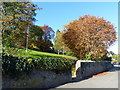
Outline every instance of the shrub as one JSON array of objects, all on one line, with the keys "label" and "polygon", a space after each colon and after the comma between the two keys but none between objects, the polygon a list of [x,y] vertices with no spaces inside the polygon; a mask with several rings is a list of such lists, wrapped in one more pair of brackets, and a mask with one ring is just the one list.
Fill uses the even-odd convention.
[{"label": "shrub", "polygon": [[2,56],[2,70],[3,74],[10,74],[11,76],[15,76],[15,75],[17,76],[21,74],[21,73],[25,73],[27,74],[32,70],[34,69],[45,70],[58,72],[59,71],[65,71],[69,69],[71,69],[72,65],[73,65],[75,60],[63,58],[58,58],[44,57],[40,58],[36,57],[37,58],[33,57],[18,57],[10,55],[4,54]]},{"label": "shrub", "polygon": [[112,61],[112,57],[106,57],[105,61]]}]

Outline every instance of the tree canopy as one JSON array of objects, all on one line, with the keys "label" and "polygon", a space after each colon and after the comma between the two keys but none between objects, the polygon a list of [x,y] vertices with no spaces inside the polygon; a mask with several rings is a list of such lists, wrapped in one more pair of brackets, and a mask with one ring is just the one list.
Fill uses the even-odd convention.
[{"label": "tree canopy", "polygon": [[54,39],[54,49],[57,50],[58,54],[61,52],[63,52],[63,55],[65,51],[67,55],[72,55],[72,53],[68,47],[66,45],[63,40],[63,37],[62,36],[64,32],[63,32],[59,30],[57,30],[56,33],[56,37]]},{"label": "tree canopy", "polygon": [[75,56],[81,59],[85,59],[86,57],[86,55],[90,55],[90,56],[93,60],[97,59],[101,59],[104,55],[106,55],[107,50],[109,46],[113,44],[116,40],[116,35],[115,28],[111,23],[111,22],[105,20],[104,18],[87,15],[85,15],[81,17],[77,20],[74,20],[66,25],[64,27],[64,35],[63,33],[64,42],[71,51],[74,52]]},{"label": "tree canopy", "polygon": [[34,12],[38,9],[39,9],[41,8],[37,7],[38,6],[30,2],[1,2],[2,12],[2,25],[1,30],[2,28],[3,42],[3,46],[16,47],[22,46],[19,44],[23,44],[19,42],[24,42],[25,38],[26,34],[27,36],[27,31],[28,27],[30,27],[34,25],[33,23],[36,19],[33,17],[37,14]]},{"label": "tree canopy", "polygon": [[53,45],[51,41],[49,40],[52,39],[54,36],[54,32],[52,28],[48,26],[43,26],[46,28],[44,29],[39,26],[33,24],[36,20],[35,18],[36,14],[35,10],[40,10],[41,8],[34,4],[26,0],[26,2],[3,2],[1,3],[2,11],[2,29],[3,43],[3,47],[7,47],[20,48],[27,48],[34,49],[42,51],[49,51],[51,46]]}]

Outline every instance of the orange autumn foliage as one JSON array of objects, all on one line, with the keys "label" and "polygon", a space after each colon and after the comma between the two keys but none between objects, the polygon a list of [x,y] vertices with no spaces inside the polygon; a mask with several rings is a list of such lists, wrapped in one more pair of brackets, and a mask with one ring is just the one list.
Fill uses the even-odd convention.
[{"label": "orange autumn foliage", "polygon": [[[66,25],[64,25],[64,35],[63,33],[64,42],[71,51],[75,54],[77,58],[84,59],[85,59],[87,54],[91,53],[92,60],[93,59],[98,58],[99,55],[103,53],[105,55],[109,46],[113,44],[116,40],[116,36],[115,27],[108,21],[107,21],[100,17],[98,17],[87,15],[83,15],[85,16],[81,17],[77,20],[75,20]],[[101,57],[103,56],[99,57],[99,59],[104,59]]]}]

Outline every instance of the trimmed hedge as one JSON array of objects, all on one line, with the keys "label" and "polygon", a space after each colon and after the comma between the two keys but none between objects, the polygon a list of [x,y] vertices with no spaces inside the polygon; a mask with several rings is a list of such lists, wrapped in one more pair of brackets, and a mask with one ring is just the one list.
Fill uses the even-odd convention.
[{"label": "trimmed hedge", "polygon": [[12,76],[16,75],[20,75],[20,73],[24,73],[23,72],[27,74],[32,70],[36,69],[43,70],[55,71],[56,72],[65,71],[69,69],[71,69],[72,65],[74,64],[75,60],[71,59],[63,58],[56,58],[44,57],[40,58],[36,57],[38,58],[32,57],[19,57],[11,55],[3,54],[2,57],[2,73],[5,74],[11,74]]}]

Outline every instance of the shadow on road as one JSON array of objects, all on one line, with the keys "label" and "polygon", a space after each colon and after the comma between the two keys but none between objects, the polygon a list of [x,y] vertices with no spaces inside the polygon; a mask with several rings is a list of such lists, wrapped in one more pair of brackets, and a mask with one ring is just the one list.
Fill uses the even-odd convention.
[{"label": "shadow on road", "polygon": [[71,81],[70,81],[57,86],[49,88],[50,89],[55,89],[60,86],[63,85],[71,83],[79,82],[83,80],[89,79],[91,77],[85,78],[83,78],[79,79],[75,77],[74,79],[73,77]]},{"label": "shadow on road", "polygon": [[78,82],[89,79],[89,78],[93,78],[91,77],[83,78],[79,79],[75,77],[73,78],[72,79],[72,80],[68,82],[62,84],[54,87],[50,87],[52,88],[56,88],[62,85],[65,85],[66,84]]}]

